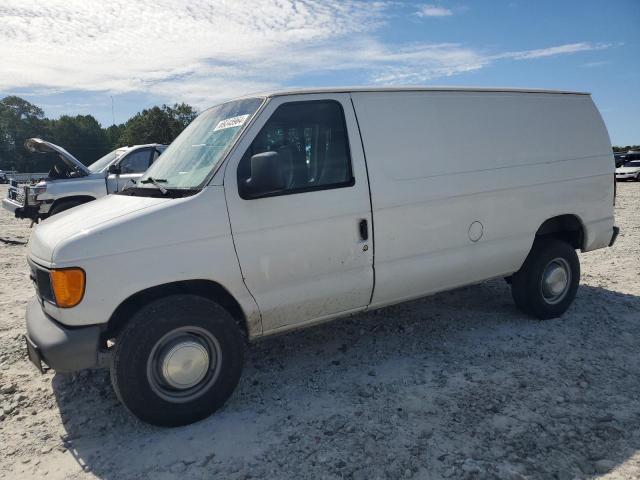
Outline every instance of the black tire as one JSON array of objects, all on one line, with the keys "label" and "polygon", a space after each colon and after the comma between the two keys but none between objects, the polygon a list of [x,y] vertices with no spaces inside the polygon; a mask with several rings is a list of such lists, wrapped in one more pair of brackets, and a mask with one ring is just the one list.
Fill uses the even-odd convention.
[{"label": "black tire", "polygon": [[[512,276],[511,290],[514,301],[517,307],[524,312],[542,320],[560,317],[569,307],[575,298],[579,283],[580,275],[580,266],[578,257],[574,248],[566,242],[553,238],[537,238],[521,269]],[[558,294],[543,281],[552,272],[559,268],[568,275],[565,283],[561,281],[559,285],[566,285]]]},{"label": "black tire", "polygon": [[75,200],[69,199],[71,200],[62,200],[54,204],[48,213],[48,218],[61,212],[75,207],[88,202],[88,200]]},{"label": "black tire", "polygon": [[[110,367],[112,384],[119,399],[132,414],[144,421],[154,425],[172,427],[189,424],[209,416],[223,405],[236,388],[242,372],[244,352],[244,337],[236,321],[225,309],[213,301],[194,295],[170,295],[149,303],[136,312],[116,339]],[[177,334],[175,342],[185,341],[180,339],[187,337],[196,339],[208,353],[208,359],[217,358],[216,362],[208,362],[204,376],[200,383],[188,389],[173,389],[164,383],[161,359],[155,360],[163,340]]]}]

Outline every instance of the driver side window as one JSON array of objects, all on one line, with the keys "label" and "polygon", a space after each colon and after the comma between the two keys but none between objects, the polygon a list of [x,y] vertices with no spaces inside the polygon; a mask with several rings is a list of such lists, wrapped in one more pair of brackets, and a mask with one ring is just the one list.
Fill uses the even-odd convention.
[{"label": "driver side window", "polygon": [[125,157],[120,163],[121,174],[142,173],[148,169],[150,162],[150,149],[141,149],[133,152]]},{"label": "driver side window", "polygon": [[[292,102],[279,106],[254,140],[239,163],[237,174],[240,197],[245,199],[299,193],[324,189],[345,187],[354,185],[345,119],[341,103],[331,100]],[[258,163],[259,159],[256,155],[263,158],[262,163]],[[264,178],[256,178],[259,173]]]}]

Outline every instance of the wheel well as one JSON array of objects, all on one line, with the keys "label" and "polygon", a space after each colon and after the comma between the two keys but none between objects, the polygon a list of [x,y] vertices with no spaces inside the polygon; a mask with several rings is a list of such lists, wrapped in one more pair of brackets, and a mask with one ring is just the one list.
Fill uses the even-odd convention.
[{"label": "wheel well", "polygon": [[542,224],[536,233],[536,238],[544,236],[550,236],[568,242],[574,249],[582,249],[584,240],[584,233],[582,224],[578,217],[570,214],[553,217],[547,220]]},{"label": "wheel well", "polygon": [[82,203],[84,203],[95,200],[95,197],[89,196],[69,196],[55,199],[50,208],[51,210],[55,206],[68,201],[79,201]]},{"label": "wheel well", "polygon": [[159,298],[174,294],[194,294],[215,301],[228,311],[237,322],[246,338],[248,338],[245,316],[238,302],[221,284],[208,280],[188,280],[159,285],[141,291],[124,300],[116,309],[109,320],[102,336],[105,341],[112,338],[116,337],[132,315],[144,305]]}]

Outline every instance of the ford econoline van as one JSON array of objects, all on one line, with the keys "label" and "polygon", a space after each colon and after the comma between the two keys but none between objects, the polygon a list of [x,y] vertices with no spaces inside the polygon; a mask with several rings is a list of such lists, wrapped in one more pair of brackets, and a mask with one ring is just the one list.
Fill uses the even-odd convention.
[{"label": "ford econoline van", "polygon": [[286,91],[238,99],[204,110],[132,187],[49,218],[35,228],[29,246],[28,259],[37,293],[26,311],[28,353],[33,363],[63,372],[102,366],[110,367],[113,386],[123,404],[143,421],[172,427],[202,419],[221,407],[235,389],[242,371],[244,342],[501,276],[509,281],[516,306],[536,319],[561,317],[574,300],[581,275],[577,251],[586,252],[612,245],[619,230],[613,225],[614,166],[609,136],[589,94],[557,91],[455,88],[360,88]]}]

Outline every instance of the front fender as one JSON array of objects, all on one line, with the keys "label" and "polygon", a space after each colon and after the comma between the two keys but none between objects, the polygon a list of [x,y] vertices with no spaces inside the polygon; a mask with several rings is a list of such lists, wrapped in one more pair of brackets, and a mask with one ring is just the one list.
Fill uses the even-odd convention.
[{"label": "front fender", "polygon": [[[209,280],[223,286],[242,308],[252,337],[259,336],[261,332],[260,314],[257,305],[244,284],[232,240],[223,187],[207,187],[197,195],[179,199],[153,199],[141,197],[109,196],[81,207],[77,211],[41,225],[60,237],[48,250],[52,250],[52,262],[45,266],[49,268],[80,267],[86,272],[85,296],[80,304],[72,308],[60,309],[50,304],[45,305],[48,314],[66,326],[78,326],[107,323],[120,304],[133,295],[158,285],[191,280]],[[118,204],[117,212],[125,212],[109,219],[99,220],[100,213],[92,210],[106,211],[111,203]],[[128,203],[135,205],[145,203],[146,207],[126,213]],[[38,242],[34,240],[32,249],[36,248]]]},{"label": "front fender", "polygon": [[38,201],[47,201],[51,202],[65,198],[66,199],[73,197],[90,197],[95,199],[107,195],[106,184],[104,178],[90,177],[84,177],[82,178],[47,182],[47,190],[38,196]]}]

